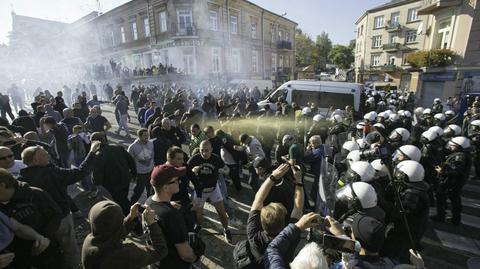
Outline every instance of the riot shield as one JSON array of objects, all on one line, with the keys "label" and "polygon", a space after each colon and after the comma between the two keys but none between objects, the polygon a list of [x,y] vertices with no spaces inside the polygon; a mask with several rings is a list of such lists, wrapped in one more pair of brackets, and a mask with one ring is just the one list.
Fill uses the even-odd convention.
[{"label": "riot shield", "polygon": [[318,191],[318,196],[317,201],[316,212],[324,216],[328,215],[332,215],[334,210],[335,205],[336,191],[338,178],[338,174],[336,169],[334,165],[329,163],[327,158],[324,157],[321,164]]}]

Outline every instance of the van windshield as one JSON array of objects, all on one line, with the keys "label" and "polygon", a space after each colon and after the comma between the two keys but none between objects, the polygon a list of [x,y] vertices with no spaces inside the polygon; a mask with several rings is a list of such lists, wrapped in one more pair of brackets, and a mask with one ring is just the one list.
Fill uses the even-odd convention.
[{"label": "van windshield", "polygon": [[285,101],[288,93],[287,89],[283,88],[281,89],[275,90],[272,90],[268,96],[268,100],[272,102],[277,102],[279,97],[282,97]]},{"label": "van windshield", "polygon": [[313,91],[302,91],[294,90],[292,93],[292,102],[294,102],[300,106],[304,106],[309,105],[313,103],[317,104],[319,108],[329,108],[332,106],[339,109],[344,109],[346,105],[353,106],[354,104],[354,94],[340,93],[325,92]]}]

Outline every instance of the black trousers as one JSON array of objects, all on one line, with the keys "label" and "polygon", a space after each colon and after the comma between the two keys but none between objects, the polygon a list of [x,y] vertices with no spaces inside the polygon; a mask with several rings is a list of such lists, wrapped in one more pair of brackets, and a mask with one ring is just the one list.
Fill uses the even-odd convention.
[{"label": "black trousers", "polygon": [[130,200],[130,204],[133,204],[137,202],[145,190],[146,190],[147,194],[147,197],[151,195],[152,193],[152,188],[150,184],[150,180],[151,172],[150,173],[142,174],[137,174],[135,187],[133,191],[133,194]]},{"label": "black trousers", "polygon": [[439,184],[436,194],[437,204],[437,215],[442,218],[444,218],[447,205],[447,198],[451,200],[452,220],[454,222],[460,222],[461,218],[462,207],[461,196],[462,189],[465,183],[464,181],[454,182],[454,184],[450,189],[448,186],[443,184]]}]

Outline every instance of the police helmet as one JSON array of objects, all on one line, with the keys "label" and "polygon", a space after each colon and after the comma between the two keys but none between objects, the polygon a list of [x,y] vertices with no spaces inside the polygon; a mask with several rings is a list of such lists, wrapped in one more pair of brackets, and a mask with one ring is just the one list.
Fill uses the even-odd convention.
[{"label": "police helmet", "polygon": [[444,131],[441,127],[437,126],[433,126],[428,129],[429,130],[433,132],[435,132],[439,135],[437,136],[442,136],[444,132]]},{"label": "police helmet", "polygon": [[324,119],[324,116],[320,114],[318,114],[313,117],[313,121],[318,122],[319,122]]},{"label": "police helmet", "polygon": [[419,162],[411,160],[406,160],[401,162],[395,167],[394,174],[394,178],[398,180],[401,180],[407,182],[419,182],[423,181],[425,175],[425,171],[424,168]]},{"label": "police helmet", "polygon": [[400,154],[404,156],[405,158],[409,160],[420,161],[420,160],[422,156],[420,149],[418,147],[411,145],[406,145],[399,147],[396,151],[394,155],[394,160],[399,158],[400,156],[399,157]]},{"label": "police helmet", "polygon": [[447,144],[446,146],[449,147],[453,145],[459,146],[460,147],[463,149],[469,149],[471,145],[470,143],[470,139],[467,138],[462,136],[458,136],[451,139],[450,140]]},{"label": "police helmet", "polygon": [[443,121],[446,119],[445,115],[442,113],[438,113],[434,115],[434,117],[436,120]]},{"label": "police helmet", "polygon": [[[451,136],[459,136],[461,133],[461,127],[455,124],[449,124],[444,130],[444,134],[452,133],[453,135]],[[480,124],[480,119],[479,122]]]},{"label": "police helmet", "polygon": [[354,141],[347,141],[342,145],[342,149],[346,150],[346,151],[350,152],[354,150],[358,150],[360,149],[358,144]]},{"label": "police helmet", "polygon": [[361,181],[364,182],[369,182],[374,178],[375,174],[375,170],[369,162],[363,161],[358,161],[351,164],[350,169],[356,173]]},{"label": "police helmet", "polygon": [[[389,137],[389,139],[396,141],[400,140],[403,142],[407,142],[410,137],[410,133],[407,129],[403,128],[395,128],[391,133]],[[399,138],[401,139],[398,139]]]},{"label": "police helmet", "polygon": [[359,150],[354,150],[350,152],[349,152],[346,158],[348,165],[350,165],[350,166],[355,162],[356,162],[360,161],[361,157],[361,154]]},{"label": "police helmet", "polygon": [[377,206],[377,195],[374,188],[370,184],[363,182],[354,182],[343,187],[336,192],[337,199],[343,200],[346,199],[352,202],[352,207],[358,210],[372,208]]}]

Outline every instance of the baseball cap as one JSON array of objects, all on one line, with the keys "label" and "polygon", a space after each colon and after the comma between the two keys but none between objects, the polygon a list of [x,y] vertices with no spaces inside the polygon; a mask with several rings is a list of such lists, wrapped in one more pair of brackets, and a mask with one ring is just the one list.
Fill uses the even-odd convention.
[{"label": "baseball cap", "polygon": [[385,228],[383,224],[379,221],[371,217],[359,214],[353,219],[352,227],[352,231],[356,240],[360,243],[363,248],[371,252],[379,252],[383,245],[385,238]]},{"label": "baseball cap", "polygon": [[165,164],[161,165],[155,166],[151,174],[151,179],[150,181],[151,185],[156,186],[162,186],[166,184],[173,178],[182,176],[186,174],[186,167],[176,167],[172,165],[168,164]]}]

